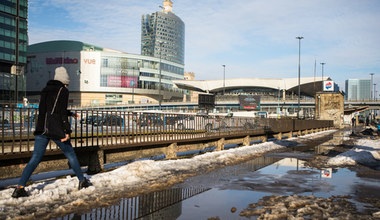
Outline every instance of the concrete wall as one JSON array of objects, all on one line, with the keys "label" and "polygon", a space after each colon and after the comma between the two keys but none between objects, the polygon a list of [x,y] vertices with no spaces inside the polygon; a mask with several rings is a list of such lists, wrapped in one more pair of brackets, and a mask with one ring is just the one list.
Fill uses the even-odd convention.
[{"label": "concrete wall", "polygon": [[343,94],[339,93],[325,92],[320,92],[315,95],[316,104],[315,102],[316,109],[316,113],[317,119],[324,120],[333,120],[334,122],[334,127],[339,128],[343,128],[344,124],[344,98]]}]

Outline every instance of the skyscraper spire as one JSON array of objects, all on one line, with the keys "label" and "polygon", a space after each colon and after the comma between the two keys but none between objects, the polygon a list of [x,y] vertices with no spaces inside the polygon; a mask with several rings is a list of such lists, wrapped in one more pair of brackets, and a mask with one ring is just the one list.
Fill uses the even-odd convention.
[{"label": "skyscraper spire", "polygon": [[171,0],[164,0],[163,3],[163,12],[168,13],[168,12],[173,13],[172,9],[173,3]]}]

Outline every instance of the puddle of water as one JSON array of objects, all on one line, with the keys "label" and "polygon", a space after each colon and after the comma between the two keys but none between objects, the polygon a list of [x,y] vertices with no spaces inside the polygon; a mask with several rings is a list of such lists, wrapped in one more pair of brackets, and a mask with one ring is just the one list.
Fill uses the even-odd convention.
[{"label": "puddle of water", "polygon": [[[304,162],[312,158],[314,154],[322,152],[321,147],[326,146],[330,147],[342,144],[346,134],[338,132],[332,136],[311,141],[305,140],[287,152],[280,152],[268,154],[264,157],[259,157],[238,165],[221,168],[205,174],[186,179],[183,183],[175,185],[171,189],[131,198],[121,199],[119,203],[109,207],[93,209],[86,214],[76,216],[88,219],[96,219],[100,216],[104,219],[177,219],[181,220],[194,219],[206,219],[217,216],[221,219],[247,219],[238,215],[246,207],[250,204],[255,203],[265,196],[276,195],[312,195],[325,198],[333,196],[352,196],[351,200],[361,212],[370,206],[362,201],[363,198],[380,198],[380,172],[362,167],[333,169],[329,168],[319,169],[306,166]],[[76,217],[72,213],[71,217]]]}]

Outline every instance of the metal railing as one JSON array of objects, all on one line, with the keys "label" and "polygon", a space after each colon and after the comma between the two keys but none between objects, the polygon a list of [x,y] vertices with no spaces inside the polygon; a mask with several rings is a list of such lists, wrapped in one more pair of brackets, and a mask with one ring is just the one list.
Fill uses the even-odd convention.
[{"label": "metal railing", "polygon": [[[74,110],[74,112],[80,115],[79,119],[70,117],[71,129],[72,129],[71,140],[72,145],[76,148],[89,147],[112,148],[120,148],[133,146],[150,145],[191,141],[195,139],[205,139],[220,138],[230,136],[238,136],[249,135],[259,130],[272,131],[276,132],[315,128],[332,127],[332,121],[326,121],[306,120],[302,123],[293,119],[289,119],[283,120],[240,117],[222,117],[196,114],[194,113],[168,113],[140,111],[139,112]],[[38,110],[29,108],[2,108],[0,112],[0,133],[1,137],[0,148],[0,156],[24,153],[32,153],[34,144],[34,136],[33,134],[38,115]],[[51,141],[47,150],[55,151],[59,148]]]}]

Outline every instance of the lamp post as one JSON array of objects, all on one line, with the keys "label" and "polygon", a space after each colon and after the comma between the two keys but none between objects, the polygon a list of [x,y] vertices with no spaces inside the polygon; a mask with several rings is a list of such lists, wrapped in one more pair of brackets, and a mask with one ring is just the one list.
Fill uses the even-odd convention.
[{"label": "lamp post", "polygon": [[300,59],[301,51],[301,40],[304,38],[300,36],[295,38],[299,40],[299,56],[298,71],[298,108],[297,117],[299,120],[300,116],[300,69],[301,71],[300,65],[300,61],[301,57]]},{"label": "lamp post", "polygon": [[162,44],[165,42],[159,41],[160,54],[159,61],[159,110],[161,110],[161,104],[162,100],[161,93],[161,71],[162,67],[161,69],[162,49]]},{"label": "lamp post", "polygon": [[376,95],[377,90],[376,92],[376,85],[378,84],[374,84],[374,100],[377,101],[377,96],[376,98],[377,93]]},{"label": "lamp post", "polygon": [[129,81],[134,83],[131,83],[133,84],[129,86],[132,86],[132,104],[134,104],[134,89],[136,82],[134,80],[134,76],[135,78],[134,73],[135,67],[131,68],[133,69],[133,81]]},{"label": "lamp post", "polygon": [[373,87],[373,77],[374,73],[370,73],[371,77],[371,90],[372,90],[371,92],[370,97],[371,95],[370,100],[372,97],[372,95],[374,100],[374,91],[373,93],[374,89],[373,91],[372,89]]},{"label": "lamp post", "polygon": [[222,65],[224,69],[223,74],[223,95],[225,95],[225,65]]},{"label": "lamp post", "polygon": [[327,63],[320,63],[322,67],[322,80],[323,82],[324,70],[324,65]]}]

